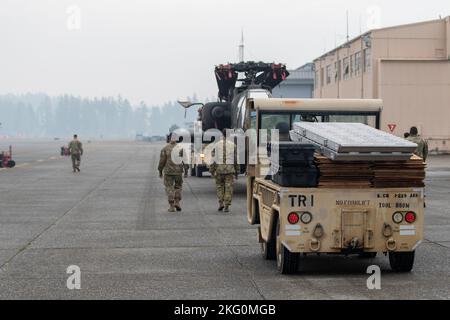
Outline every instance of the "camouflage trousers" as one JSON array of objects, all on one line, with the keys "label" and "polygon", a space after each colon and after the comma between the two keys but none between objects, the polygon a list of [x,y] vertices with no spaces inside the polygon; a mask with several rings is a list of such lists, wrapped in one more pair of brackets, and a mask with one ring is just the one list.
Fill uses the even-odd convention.
[{"label": "camouflage trousers", "polygon": [[182,175],[164,175],[164,180],[165,190],[168,197],[168,200],[169,204],[178,204],[182,198],[181,193],[182,195],[182,188],[183,180]]},{"label": "camouflage trousers", "polygon": [[72,154],[71,157],[72,162],[73,170],[77,170],[75,169],[79,168],[81,160],[80,154]]},{"label": "camouflage trousers", "polygon": [[232,201],[233,189],[234,174],[216,174],[215,177],[216,186],[217,190],[217,196],[218,200],[221,205],[230,206]]}]

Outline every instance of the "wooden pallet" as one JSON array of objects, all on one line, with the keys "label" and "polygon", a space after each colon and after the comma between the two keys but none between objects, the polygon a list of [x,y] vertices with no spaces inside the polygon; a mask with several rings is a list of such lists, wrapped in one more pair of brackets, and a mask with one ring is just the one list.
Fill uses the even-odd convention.
[{"label": "wooden pallet", "polygon": [[374,187],[378,188],[401,187],[424,187],[425,171],[426,166],[422,159],[414,155],[410,160],[396,163],[388,161],[382,162],[375,162],[373,165],[374,178],[373,183]]},{"label": "wooden pallet", "polygon": [[333,161],[319,154],[315,154],[315,163],[320,170],[319,188],[389,188],[412,187],[423,187],[425,176],[425,165],[421,158],[414,156],[409,160],[404,161]]}]

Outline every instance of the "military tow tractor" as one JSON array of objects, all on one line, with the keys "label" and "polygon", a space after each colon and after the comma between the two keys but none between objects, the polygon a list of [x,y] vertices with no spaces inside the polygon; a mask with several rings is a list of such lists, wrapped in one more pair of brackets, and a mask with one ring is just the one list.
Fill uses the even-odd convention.
[{"label": "military tow tractor", "polygon": [[9,151],[7,152],[4,151],[0,153],[0,168],[13,168],[16,164],[14,160],[12,160],[12,146],[9,146]]},{"label": "military tow tractor", "polygon": [[[374,258],[379,252],[388,255],[391,267],[396,272],[408,272],[413,268],[415,251],[423,239],[424,207],[424,188],[421,182],[409,184],[408,179],[401,183],[396,181],[397,174],[388,174],[385,184],[374,185],[373,172],[378,165],[381,169],[375,174],[409,172],[415,164],[419,165],[419,172],[424,174],[424,165],[420,158],[410,161],[367,161],[342,163],[328,159],[317,152],[306,155],[309,151],[305,148],[305,165],[318,167],[318,162],[323,163],[315,177],[313,169],[298,174],[299,165],[291,167],[293,174],[280,180],[290,182],[285,187],[268,174],[268,155],[259,155],[255,165],[247,164],[247,217],[250,224],[258,226],[258,235],[263,257],[268,260],[276,260],[279,273],[290,274],[297,272],[304,257],[313,254],[329,254],[358,255],[363,258]],[[309,122],[330,122],[363,123],[379,129],[382,100],[274,99],[248,99],[246,106],[246,129],[274,129],[279,122],[288,123],[292,131],[296,123]],[[366,180],[351,181],[357,178],[344,166],[349,164],[350,170],[365,170],[366,174],[372,176]],[[290,177],[296,175],[300,177],[300,186],[293,185]],[[347,180],[341,176],[345,173],[352,177]],[[258,147],[262,142],[258,133]]]},{"label": "military tow tractor", "polygon": [[70,152],[68,147],[66,146],[62,146],[60,149],[60,155],[63,156],[70,156]]}]

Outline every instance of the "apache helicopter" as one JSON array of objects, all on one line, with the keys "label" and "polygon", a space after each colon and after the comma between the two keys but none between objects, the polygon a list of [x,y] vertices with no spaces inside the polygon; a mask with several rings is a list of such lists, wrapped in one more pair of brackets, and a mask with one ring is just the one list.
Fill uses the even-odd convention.
[{"label": "apache helicopter", "polygon": [[234,64],[222,64],[215,67],[215,75],[218,87],[218,101],[204,104],[199,102],[177,101],[186,109],[200,104],[198,120],[202,122],[202,130],[215,129],[221,130],[226,129],[237,129],[242,128],[245,113],[243,109],[247,98],[270,98],[272,94],[272,90],[290,75],[284,64],[280,64],[248,61]]}]

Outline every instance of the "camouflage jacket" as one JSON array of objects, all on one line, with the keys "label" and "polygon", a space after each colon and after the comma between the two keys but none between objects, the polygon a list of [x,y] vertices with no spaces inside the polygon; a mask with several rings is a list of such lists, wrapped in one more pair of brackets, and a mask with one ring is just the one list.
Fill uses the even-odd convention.
[{"label": "camouflage jacket", "polygon": [[[187,168],[184,163],[178,164],[174,163],[172,159],[172,153],[177,144],[173,142],[168,144],[161,150],[159,163],[158,167],[158,171],[167,175],[182,175],[183,171],[187,172]],[[179,156],[183,158],[183,150],[181,147],[179,150]],[[177,150],[178,152],[178,147]]]},{"label": "camouflage jacket", "polygon": [[210,167],[210,171],[212,175],[219,174],[239,174],[240,168],[237,162],[237,154],[236,145],[232,141],[225,139],[220,139],[214,147],[213,154],[217,161],[213,162]]},{"label": "camouflage jacket", "polygon": [[69,144],[68,147],[70,154],[78,155],[82,155],[83,153],[82,143],[80,141],[76,140],[72,140]]},{"label": "camouflage jacket", "polygon": [[425,161],[428,155],[428,145],[427,141],[422,138],[421,136],[417,135],[411,135],[406,139],[412,142],[417,144],[418,146],[414,153]]}]

